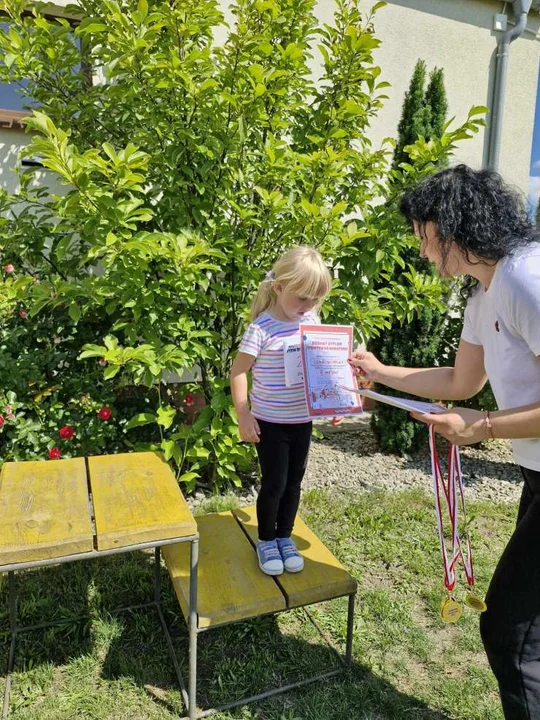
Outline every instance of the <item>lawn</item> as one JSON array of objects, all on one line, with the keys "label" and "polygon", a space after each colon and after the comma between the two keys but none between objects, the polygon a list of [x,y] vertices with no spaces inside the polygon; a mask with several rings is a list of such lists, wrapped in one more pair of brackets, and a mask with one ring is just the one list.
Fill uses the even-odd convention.
[{"label": "lawn", "polygon": [[[359,581],[351,673],[246,707],[216,715],[216,719],[313,720],[380,720],[388,718],[419,720],[497,720],[502,718],[495,683],[484,656],[478,629],[478,615],[466,608],[458,625],[444,625],[438,614],[443,589],[432,497],[419,491],[341,494],[312,489],[304,494],[301,515]],[[148,600],[152,593],[151,554],[137,554],[31,571],[20,577],[20,621],[30,624],[71,614],[90,614],[91,620],[21,635],[13,683],[10,719],[15,720],[167,720],[180,712],[180,696],[157,615],[153,610],[111,616],[106,609]],[[300,610],[215,630],[199,637],[199,705],[205,708],[328,668],[336,660]],[[513,527],[516,508],[511,504],[470,503],[478,589],[484,592],[496,560]],[[344,647],[347,603],[345,598],[313,607],[315,618],[340,649]],[[163,603],[178,654],[186,670],[187,635],[165,570],[162,574]],[[1,673],[5,673],[8,645],[7,582],[1,586],[0,625]],[[212,498],[203,508],[207,512],[234,504],[234,498]]]}]

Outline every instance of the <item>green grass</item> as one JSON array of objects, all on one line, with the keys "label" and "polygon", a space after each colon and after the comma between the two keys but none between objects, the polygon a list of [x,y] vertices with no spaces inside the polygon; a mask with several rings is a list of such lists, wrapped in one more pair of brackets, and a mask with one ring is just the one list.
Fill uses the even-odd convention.
[{"label": "green grass", "polygon": [[[495,681],[484,657],[478,629],[478,615],[467,609],[458,625],[445,625],[437,614],[443,593],[432,497],[419,492],[365,493],[346,496],[314,490],[303,495],[302,516],[358,580],[353,669],[346,675],[247,707],[216,715],[217,720],[247,719],[272,720],[444,720],[502,720]],[[25,625],[68,615],[89,614],[92,620],[24,634],[19,637],[10,714],[11,720],[170,720],[181,711],[180,694],[156,613],[152,609],[125,615],[110,615],[107,609],[152,598],[152,556],[146,552],[32,571],[19,576],[19,618]],[[204,633],[199,636],[199,705],[205,708],[330,668],[335,659],[300,610]],[[478,590],[485,590],[493,567],[514,524],[515,506],[471,503],[468,511],[474,516],[473,535]],[[319,623],[340,650],[345,642],[347,600],[340,599],[311,608]],[[187,670],[187,634],[165,571],[161,582],[164,608],[183,670]],[[0,587],[0,673],[5,674],[8,645],[7,582]],[[204,507],[205,511],[234,507],[235,497],[213,498]]]}]

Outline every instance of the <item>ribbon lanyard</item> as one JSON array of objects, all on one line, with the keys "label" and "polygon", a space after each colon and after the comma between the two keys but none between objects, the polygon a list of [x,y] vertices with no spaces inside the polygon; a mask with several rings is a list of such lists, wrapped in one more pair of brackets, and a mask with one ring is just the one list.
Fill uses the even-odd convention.
[{"label": "ribbon lanyard", "polygon": [[[454,445],[450,445],[448,459],[448,472],[446,481],[442,471],[436,447],[434,428],[432,424],[429,428],[429,440],[438,534],[443,565],[445,587],[450,594],[454,588],[456,581],[456,575],[455,570],[457,562],[461,559],[468,586],[474,588],[474,573],[471,544],[468,532],[465,525],[466,539],[466,552],[464,552],[458,526],[458,489],[464,521],[466,522],[466,510],[459,449]],[[451,547],[450,560],[448,556],[444,534],[443,513],[443,499],[447,510],[450,523]]]}]

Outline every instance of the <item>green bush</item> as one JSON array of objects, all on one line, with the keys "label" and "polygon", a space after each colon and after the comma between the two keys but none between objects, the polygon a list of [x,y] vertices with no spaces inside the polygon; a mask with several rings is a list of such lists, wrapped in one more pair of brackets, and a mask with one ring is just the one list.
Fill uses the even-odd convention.
[{"label": "green bush", "polygon": [[[442,355],[448,350],[443,341],[443,334],[448,333],[449,322],[446,314],[435,312],[427,306],[420,310],[414,320],[404,324],[402,319],[396,318],[387,332],[381,334],[370,341],[370,348],[385,364],[418,367],[426,367],[440,364]],[[419,138],[426,139],[443,137],[446,119],[447,103],[442,70],[436,69],[432,72],[427,90],[425,86],[426,67],[424,61],[418,60],[408,89],[405,95],[400,122],[398,126],[398,139],[394,153],[393,168],[398,168],[409,160],[409,146]],[[400,410],[384,404],[377,404],[372,417],[372,426],[382,450],[399,453],[412,451],[426,444],[427,430],[425,426],[411,419]],[[433,274],[425,260],[421,259],[416,248],[406,247],[402,251],[402,263],[421,273]],[[403,284],[402,269],[397,263],[390,279],[391,286]],[[449,297],[451,291],[447,287],[445,299]],[[396,395],[404,397],[407,395],[395,391]],[[439,165],[444,164],[446,158],[441,158]],[[447,337],[451,343],[453,338]]]},{"label": "green bush", "polygon": [[[466,122],[435,143],[418,142],[409,165],[394,173],[389,187],[390,145],[374,150],[365,134],[386,96],[371,54],[377,45],[371,13],[362,18],[358,0],[337,0],[334,26],[317,27],[313,0],[242,0],[232,7],[236,19],[223,44],[213,42],[213,33],[224,22],[215,0],[153,1],[82,0],[72,11],[81,17],[75,31],[66,21],[47,19],[22,0],[5,2],[12,26],[0,35],[0,79],[29,81],[25,91],[39,105],[27,123],[32,139],[22,155],[40,157],[48,175],[64,186],[58,194],[38,187],[31,169],[20,169],[21,187],[15,194],[1,196],[2,261],[17,269],[2,276],[1,326],[7,349],[0,349],[3,387],[10,388],[10,369],[18,353],[33,355],[38,339],[53,333],[69,342],[69,364],[58,364],[59,347],[45,341],[39,362],[51,368],[34,382],[43,399],[38,406],[22,369],[16,392],[26,416],[38,424],[56,402],[65,414],[86,393],[96,405],[111,403],[116,434],[84,447],[89,453],[141,447],[162,449],[189,488],[202,477],[217,487],[240,480],[237,473],[252,462],[252,447],[239,444],[226,377],[245,324],[249,299],[274,259],[293,243],[318,246],[341,275],[325,308],[326,320],[354,322],[362,334],[375,334],[395,316],[411,319],[424,304],[440,306],[441,282],[412,270],[404,276],[404,284],[389,289],[380,285],[412,241],[395,212],[384,212],[377,200],[422,177],[480,126],[482,109],[474,108]],[[200,380],[186,392],[202,391],[208,404],[191,427],[162,381],[166,370],[179,375],[195,367]],[[16,432],[3,434],[2,458],[22,457],[28,450]],[[43,456],[55,435],[41,425],[32,453]],[[315,87],[308,65],[314,52],[322,58],[323,76]],[[87,67],[98,70],[102,81],[89,85]],[[28,313],[24,323],[16,315],[19,308]]]}]

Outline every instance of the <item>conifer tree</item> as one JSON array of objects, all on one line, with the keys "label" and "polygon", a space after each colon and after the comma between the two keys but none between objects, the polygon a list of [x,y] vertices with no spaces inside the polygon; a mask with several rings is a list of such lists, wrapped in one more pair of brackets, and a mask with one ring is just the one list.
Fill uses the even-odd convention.
[{"label": "conifer tree", "polygon": [[429,108],[430,116],[430,126],[426,135],[428,137],[441,137],[443,133],[447,115],[448,108],[446,94],[444,86],[444,74],[442,69],[435,68],[430,75],[430,81],[427,88],[425,96],[425,105]]},{"label": "conifer tree", "polygon": [[[442,69],[435,69],[431,72],[428,86],[425,90],[426,68],[425,62],[419,59],[416,64],[410,84],[404,98],[392,168],[397,169],[400,163],[409,161],[409,157],[403,148],[412,144],[421,136],[427,140],[442,136],[447,114],[447,102]],[[370,342],[370,348],[385,364],[421,367],[437,365],[443,348],[447,345],[444,339],[446,320],[442,315],[428,309],[406,326],[396,322],[385,332]],[[414,450],[427,441],[427,431],[425,426],[409,418],[403,411],[387,405],[378,404],[373,415],[372,425],[382,450],[403,453]],[[403,280],[400,276],[412,265],[415,269],[426,271],[425,261],[419,257],[417,249],[409,247],[402,252],[402,259],[405,265],[403,270],[397,264],[391,282]],[[397,396],[404,394],[391,391]]]},{"label": "conifer tree", "polygon": [[419,59],[416,64],[411,81],[403,102],[401,118],[398,127],[398,135],[396,147],[394,153],[393,165],[394,169],[398,167],[400,163],[408,160],[408,156],[404,151],[404,147],[415,142],[419,136],[426,136],[427,124],[425,97],[426,63]]}]

